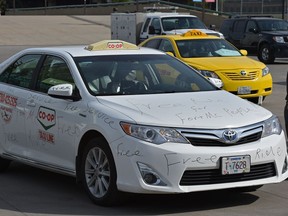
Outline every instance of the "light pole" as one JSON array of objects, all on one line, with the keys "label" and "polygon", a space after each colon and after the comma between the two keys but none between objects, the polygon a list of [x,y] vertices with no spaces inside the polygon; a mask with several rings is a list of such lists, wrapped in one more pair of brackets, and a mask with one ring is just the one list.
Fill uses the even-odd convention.
[{"label": "light pole", "polygon": [[47,13],[47,0],[44,0],[44,4],[45,12],[45,16]]},{"label": "light pole", "polygon": [[263,3],[264,5],[264,0],[262,0],[261,13],[263,16],[264,12],[264,8]]},{"label": "light pole", "polygon": [[282,0],[282,19],[284,19],[285,9],[285,0]]},{"label": "light pole", "polygon": [[139,10],[139,7],[138,0],[136,0],[136,12],[140,11]]},{"label": "light pole", "polygon": [[86,15],[86,0],[84,0],[84,15]]},{"label": "light pole", "polygon": [[13,0],[13,6],[14,14],[16,14],[16,5],[15,0]]}]

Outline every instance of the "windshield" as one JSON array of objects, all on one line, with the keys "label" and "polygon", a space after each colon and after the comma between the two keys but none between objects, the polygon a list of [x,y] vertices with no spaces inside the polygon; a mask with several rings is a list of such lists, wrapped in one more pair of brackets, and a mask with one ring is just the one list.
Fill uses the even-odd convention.
[{"label": "windshield", "polygon": [[203,22],[196,17],[165,17],[167,18],[162,18],[162,24],[164,31],[170,31],[176,29],[207,29],[207,28]]},{"label": "windshield", "polygon": [[81,75],[90,93],[94,95],[112,95],[151,94],[160,93],[205,91],[216,90],[217,88],[201,75],[190,67],[176,59],[168,55],[120,55],[118,56],[104,56],[82,57],[74,58]]},{"label": "windshield", "polygon": [[287,31],[288,29],[288,22],[283,20],[260,20],[259,22],[258,20],[259,29],[260,27],[261,31]]},{"label": "windshield", "polygon": [[237,56],[241,56],[241,54],[238,49],[237,49],[224,39],[193,39],[189,40],[180,40],[176,41],[177,46],[181,56],[184,58],[201,57],[218,57]]}]

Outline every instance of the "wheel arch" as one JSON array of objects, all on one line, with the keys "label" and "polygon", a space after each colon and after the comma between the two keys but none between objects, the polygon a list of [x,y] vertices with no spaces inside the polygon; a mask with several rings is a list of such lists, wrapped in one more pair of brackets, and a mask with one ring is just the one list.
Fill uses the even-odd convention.
[{"label": "wheel arch", "polygon": [[259,52],[261,47],[265,44],[269,44],[268,41],[263,40],[259,42],[258,45],[257,51]]},{"label": "wheel arch", "polygon": [[99,131],[93,130],[89,130],[91,131],[87,131],[82,137],[79,144],[76,159],[76,178],[77,182],[80,182],[80,176],[79,176],[81,164],[82,157],[84,149],[86,143],[93,138],[98,137],[100,137],[106,140],[107,141],[103,135]]}]

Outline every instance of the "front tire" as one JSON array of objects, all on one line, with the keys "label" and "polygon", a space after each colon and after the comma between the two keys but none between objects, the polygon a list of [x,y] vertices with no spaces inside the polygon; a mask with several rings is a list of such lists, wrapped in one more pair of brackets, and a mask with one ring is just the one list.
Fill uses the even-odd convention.
[{"label": "front tire", "polygon": [[82,157],[81,165],[81,169],[80,173],[83,185],[90,199],[96,204],[103,206],[110,206],[114,205],[119,198],[119,191],[117,190],[116,181],[117,178],[116,173],[116,169],[112,153],[109,146],[107,142],[104,138],[92,138],[87,144],[84,150]]},{"label": "front tire", "polygon": [[260,48],[258,52],[258,59],[262,62],[266,64],[274,63],[275,58],[273,49],[267,44],[263,44]]},{"label": "front tire", "polygon": [[265,97],[264,95],[262,99],[259,103],[259,97],[255,97],[249,98],[247,100],[253,103],[260,105],[262,105],[263,102],[265,98]]}]

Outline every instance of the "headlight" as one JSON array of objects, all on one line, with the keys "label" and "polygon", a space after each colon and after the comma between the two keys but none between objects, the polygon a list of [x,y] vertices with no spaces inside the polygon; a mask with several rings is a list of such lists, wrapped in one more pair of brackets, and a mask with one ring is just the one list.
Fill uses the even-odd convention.
[{"label": "headlight", "polygon": [[207,78],[208,80],[216,86],[216,87],[221,88],[223,87],[223,83],[222,80],[216,78],[208,77]]},{"label": "headlight", "polygon": [[219,77],[215,72],[206,70],[198,70],[202,75],[206,77],[210,77],[220,79]]},{"label": "headlight", "polygon": [[266,137],[274,134],[278,134],[279,135],[281,133],[282,129],[280,122],[278,118],[279,117],[273,116],[272,117],[265,121],[264,122],[264,126],[263,130],[262,137]]},{"label": "headlight", "polygon": [[274,36],[273,39],[278,43],[285,43],[284,38],[281,36]]},{"label": "headlight", "polygon": [[267,75],[268,73],[269,75],[269,69],[266,65],[266,67],[262,69],[262,75],[263,77]]},{"label": "headlight", "polygon": [[160,144],[168,142],[183,143],[189,143],[183,136],[174,129],[170,128],[155,127],[133,124],[121,122],[120,124],[123,130],[127,135],[149,142],[156,144]]}]

